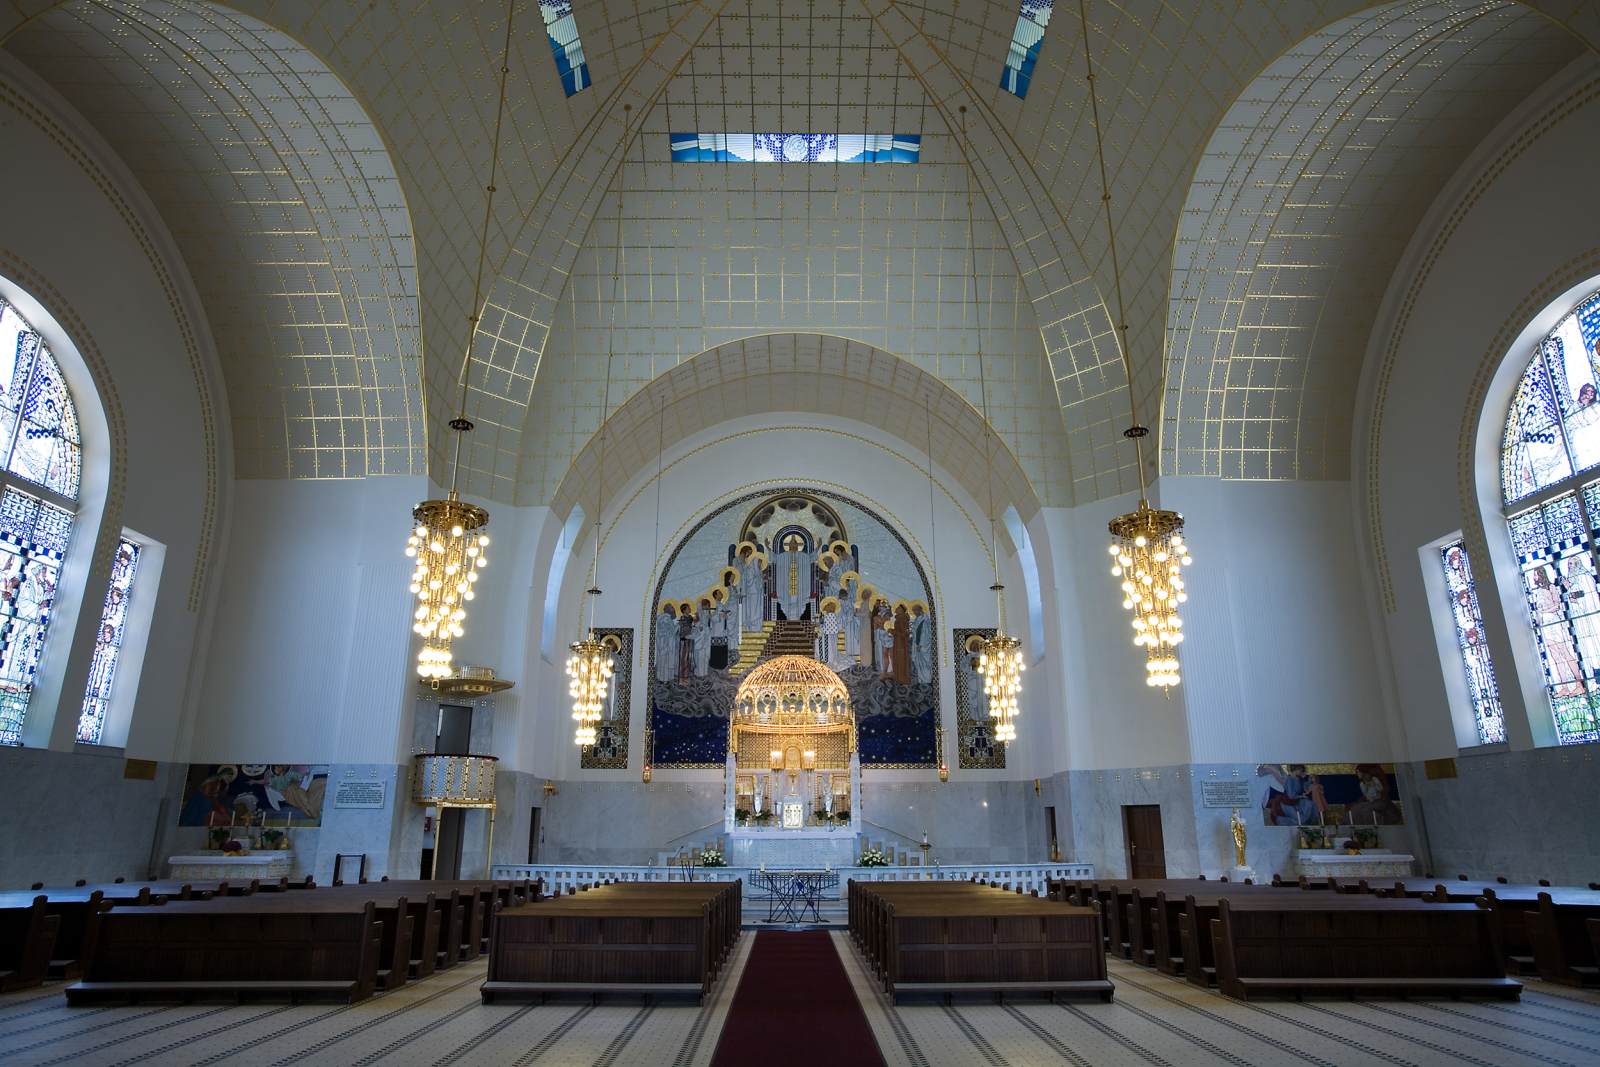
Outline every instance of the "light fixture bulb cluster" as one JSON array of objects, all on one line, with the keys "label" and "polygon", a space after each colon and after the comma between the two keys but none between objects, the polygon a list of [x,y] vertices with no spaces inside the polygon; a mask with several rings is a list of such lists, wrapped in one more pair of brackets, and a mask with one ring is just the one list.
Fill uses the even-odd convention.
[{"label": "light fixture bulb cluster", "polygon": [[479,573],[487,564],[487,510],[461,501],[453,491],[447,499],[423,501],[412,512],[415,522],[404,553],[416,561],[409,590],[417,599],[412,630],[423,639],[417,662],[417,674],[426,681],[450,677],[453,669],[451,646],[454,639],[463,636],[467,603],[474,599]]},{"label": "light fixture bulb cluster", "polygon": [[570,645],[570,655],[566,665],[573,711],[572,716],[576,723],[574,740],[581,747],[593,746],[596,740],[596,724],[600,719],[606,701],[613,670],[613,653],[610,647],[600,640],[590,631],[587,637]]},{"label": "light fixture bulb cluster", "polygon": [[1008,744],[1016,738],[1015,720],[1019,712],[1018,699],[1021,689],[1021,674],[1025,668],[1020,639],[1006,635],[1003,631],[998,631],[995,635],[984,640],[979,647],[979,672],[982,677],[990,715],[994,719],[993,734],[995,741]]},{"label": "light fixture bulb cluster", "polygon": [[1162,688],[1177,686],[1181,680],[1176,649],[1184,638],[1179,607],[1188,600],[1181,571],[1193,561],[1182,535],[1183,519],[1179,513],[1151,508],[1142,499],[1137,510],[1112,520],[1108,528],[1114,539],[1108,550],[1112,558],[1111,574],[1121,579],[1124,609],[1131,611],[1135,646],[1146,649],[1147,686]]}]

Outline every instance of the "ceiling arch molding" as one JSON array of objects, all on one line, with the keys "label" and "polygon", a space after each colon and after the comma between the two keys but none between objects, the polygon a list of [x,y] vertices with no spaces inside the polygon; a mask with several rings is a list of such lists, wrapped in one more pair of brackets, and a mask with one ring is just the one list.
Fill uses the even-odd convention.
[{"label": "ceiling arch molding", "polygon": [[192,0],[76,0],[44,10],[8,39],[7,46],[91,120],[148,190],[182,251],[213,326],[229,395],[236,476],[263,478],[343,478],[423,472],[425,456],[416,265],[407,206],[391,159],[366,112],[329,68],[288,35],[237,10]]},{"label": "ceiling arch molding", "polygon": [[[991,471],[996,522],[1013,505],[1025,522],[1040,510],[1040,500],[1015,455],[974,406],[936,376],[882,349],[838,337],[805,333],[764,335],[723,344],[669,369],[626,400],[580,450],[550,503],[555,513],[563,516],[579,505],[587,515],[597,513],[602,442],[607,470],[633,472],[653,469],[657,457],[677,443],[709,427],[741,417],[771,413],[822,414],[856,420],[904,443],[913,454],[931,454],[934,465],[984,507],[989,504]],[[620,490],[621,478],[609,488]]]},{"label": "ceiling arch molding", "polygon": [[1451,0],[1376,6],[1326,26],[1297,44],[1258,75],[1220,121],[1195,171],[1177,236],[1167,316],[1168,355],[1160,440],[1163,473],[1243,479],[1347,479],[1360,359],[1384,292],[1416,220],[1476,144],[1540,83],[1582,51],[1581,42],[1525,5]]}]

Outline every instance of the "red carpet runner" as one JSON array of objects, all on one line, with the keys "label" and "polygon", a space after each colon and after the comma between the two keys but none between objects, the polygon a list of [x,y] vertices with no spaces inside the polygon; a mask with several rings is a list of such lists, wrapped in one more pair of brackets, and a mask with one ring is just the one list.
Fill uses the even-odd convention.
[{"label": "red carpet runner", "polygon": [[883,1067],[885,1062],[827,931],[759,931],[738,986],[712,1062],[713,1067],[816,1067],[820,1061],[830,1067]]}]

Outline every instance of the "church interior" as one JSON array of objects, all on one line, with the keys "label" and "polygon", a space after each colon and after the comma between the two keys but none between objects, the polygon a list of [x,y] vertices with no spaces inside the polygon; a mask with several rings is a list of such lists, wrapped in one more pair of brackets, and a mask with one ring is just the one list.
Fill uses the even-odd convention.
[{"label": "church interior", "polygon": [[0,1064],[638,1064],[1540,1064],[1600,1061],[1600,484],[1600,0],[2,0],[0,32]]}]

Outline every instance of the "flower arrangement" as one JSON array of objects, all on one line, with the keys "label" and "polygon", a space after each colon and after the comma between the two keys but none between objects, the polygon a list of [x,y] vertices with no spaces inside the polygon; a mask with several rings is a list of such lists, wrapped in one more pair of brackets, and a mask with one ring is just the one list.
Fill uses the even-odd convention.
[{"label": "flower arrangement", "polygon": [[704,849],[700,855],[700,867],[721,868],[726,866],[726,860],[722,852],[716,849]]},{"label": "flower arrangement", "polygon": [[867,848],[861,855],[858,866],[863,867],[885,867],[889,865],[889,858],[882,850],[875,848]]}]

